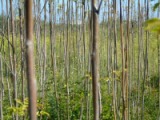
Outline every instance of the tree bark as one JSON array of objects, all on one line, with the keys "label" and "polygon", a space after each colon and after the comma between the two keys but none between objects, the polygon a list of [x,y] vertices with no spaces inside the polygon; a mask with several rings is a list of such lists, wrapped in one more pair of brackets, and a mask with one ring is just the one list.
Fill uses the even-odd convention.
[{"label": "tree bark", "polygon": [[[11,18],[11,25],[12,39],[12,64],[13,68],[12,66],[12,72],[13,72],[11,76],[12,77],[13,87],[14,91],[13,89],[14,93],[13,91],[14,104],[17,109],[18,105],[16,101],[17,99],[17,80],[16,65],[16,55],[15,51],[16,53],[15,48],[16,48],[15,43],[15,30],[14,26],[15,28],[14,23],[14,18],[13,11],[12,0],[10,0],[10,4]],[[16,112],[15,119],[18,120],[18,115]]]},{"label": "tree bark", "polygon": [[37,97],[36,88],[35,69],[34,71],[34,51],[33,34],[33,27],[32,10],[32,0],[26,0],[26,57],[27,73],[28,87],[29,103],[29,119],[32,120],[37,120],[36,111],[37,111],[36,106]]},{"label": "tree bark", "polygon": [[100,118],[99,102],[99,52],[99,48],[98,43],[99,45],[98,36],[98,27],[99,29],[98,21],[98,17],[99,13],[97,12],[98,8],[96,7],[97,1],[98,0],[92,0],[92,22],[93,20],[92,27],[93,25],[92,30],[93,35],[92,40],[92,53],[91,57],[92,71],[92,86],[93,102],[94,116],[94,120],[99,120]]},{"label": "tree bark", "polygon": [[127,76],[126,72],[127,72],[126,66],[127,62],[125,58],[126,57],[125,54],[125,42],[123,36],[123,25],[122,10],[122,0],[120,0],[120,32],[121,46],[122,62],[122,80],[121,78],[122,86],[122,96],[123,112],[122,114],[123,120],[128,120],[128,80],[126,76]]}]

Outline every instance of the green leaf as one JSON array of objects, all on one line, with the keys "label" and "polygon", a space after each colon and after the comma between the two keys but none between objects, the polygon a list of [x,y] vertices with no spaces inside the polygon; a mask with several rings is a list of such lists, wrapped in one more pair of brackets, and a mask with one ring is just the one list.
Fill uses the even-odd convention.
[{"label": "green leaf", "polygon": [[153,11],[154,11],[159,7],[160,3],[159,2],[157,3],[153,6]]},{"label": "green leaf", "polygon": [[16,111],[16,108],[12,107],[7,108],[8,110],[9,111],[12,113]]},{"label": "green leaf", "polygon": [[16,99],[16,102],[21,105],[23,105],[22,101],[20,99]]},{"label": "green leaf", "polygon": [[45,112],[46,111],[41,111],[40,114],[48,117],[50,116],[49,113]]}]

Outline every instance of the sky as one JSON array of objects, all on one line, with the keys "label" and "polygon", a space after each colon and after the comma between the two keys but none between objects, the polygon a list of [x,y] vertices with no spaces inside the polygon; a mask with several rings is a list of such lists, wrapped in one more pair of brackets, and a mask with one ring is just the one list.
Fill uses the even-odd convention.
[{"label": "sky", "polygon": [[[5,13],[6,13],[6,9],[5,11],[6,7],[6,0],[1,0],[0,3],[0,15],[2,13],[2,9],[4,12]],[[103,17],[104,5],[105,2],[103,1],[113,1],[111,0],[103,0],[101,10],[100,17],[100,21]],[[15,12],[19,13],[18,12],[18,1],[20,0],[13,0],[13,5],[15,8]],[[58,8],[59,5],[63,3],[62,2],[63,0],[55,0],[56,2],[56,7]],[[150,17],[155,17],[156,16],[156,12],[152,13],[154,12],[150,12]],[[154,6],[152,5],[158,2],[158,0],[152,0],[154,1],[150,2],[150,5]],[[44,3],[45,0],[40,0],[41,2],[41,9],[43,7]],[[117,13],[119,10],[119,6],[118,8],[119,5],[119,1],[121,0],[117,0]],[[123,0],[123,5],[126,6],[127,4],[127,0]],[[138,0],[132,0],[130,1],[134,1],[134,3],[138,5]],[[73,3],[74,7],[72,8],[77,9],[75,7],[75,3]],[[65,6],[67,2],[67,0],[64,0],[65,2]],[[147,1],[145,0],[141,0],[141,2]],[[43,19],[43,15],[40,17]],[[2,1],[3,3],[3,8],[2,7]],[[83,0],[79,0],[77,1],[81,1]],[[47,8],[48,10],[48,6],[47,4]],[[35,1],[37,0],[33,0]],[[43,14],[43,12],[41,13]],[[105,9],[106,11],[106,8]]]}]

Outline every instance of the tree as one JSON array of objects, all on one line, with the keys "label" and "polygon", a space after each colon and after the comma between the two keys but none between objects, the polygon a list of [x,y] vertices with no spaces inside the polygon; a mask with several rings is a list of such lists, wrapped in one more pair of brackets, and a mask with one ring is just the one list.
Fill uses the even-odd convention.
[{"label": "tree", "polygon": [[33,34],[33,27],[32,10],[32,0],[26,0],[26,57],[27,73],[28,86],[29,102],[29,114],[30,120],[35,120],[37,119],[36,114],[36,104],[37,100],[36,87],[35,70],[34,69],[34,51]]},{"label": "tree", "polygon": [[[10,4],[11,18],[11,25],[12,39],[12,62],[11,60],[12,72],[13,72],[11,76],[12,78],[14,93],[13,91],[14,104],[17,109],[18,105],[16,101],[17,99],[17,80],[16,65],[16,46],[15,42],[16,44],[15,37],[15,32],[14,17],[13,8],[12,4],[12,0],[10,0]],[[18,120],[18,114],[15,115],[16,120]]]},{"label": "tree", "polygon": [[127,53],[125,57],[125,42],[123,36],[123,24],[122,9],[122,0],[120,0],[120,34],[121,46],[122,62],[122,81],[121,79],[122,87],[122,101],[123,109],[122,116],[124,120],[128,120],[128,82],[127,67],[128,66],[127,59],[128,58]]},{"label": "tree", "polygon": [[97,0],[92,0],[92,24],[91,22],[92,26],[92,37],[93,35],[92,40],[92,53],[91,57],[92,71],[92,86],[93,102],[94,116],[94,120],[99,120],[100,118],[99,97],[99,70],[99,48],[98,43],[99,45],[98,36],[98,18],[99,12],[97,7],[96,9]]}]

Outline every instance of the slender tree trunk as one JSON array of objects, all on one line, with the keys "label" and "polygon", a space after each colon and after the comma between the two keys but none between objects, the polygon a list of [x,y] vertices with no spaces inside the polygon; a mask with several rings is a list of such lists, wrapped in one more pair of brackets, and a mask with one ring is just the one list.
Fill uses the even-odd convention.
[{"label": "slender tree trunk", "polygon": [[[110,0],[108,2],[108,16],[107,31],[107,36],[108,34],[107,41],[107,48],[108,46],[107,51],[107,64],[108,78],[111,78],[111,64],[112,58],[111,55],[112,57],[111,52],[112,54],[111,45],[111,39],[110,41],[111,37],[111,30],[110,32],[111,26],[111,16],[110,12],[111,12],[110,4]],[[110,95],[110,88],[111,90],[110,83],[110,79],[108,82],[108,92]]]},{"label": "slender tree trunk", "polygon": [[[144,107],[145,93],[145,83],[148,77],[148,47],[149,37],[149,33],[150,32],[146,31],[146,48],[144,58],[144,79],[142,85],[142,100],[141,115],[141,120],[144,120],[144,115],[145,107],[144,109],[145,105]],[[147,0],[147,1],[146,5],[147,3],[146,10],[146,20],[148,20],[149,16],[149,0]]]},{"label": "slender tree trunk", "polygon": [[125,42],[123,36],[123,26],[122,11],[122,1],[120,0],[120,33],[121,45],[122,61],[122,98],[123,108],[123,112],[122,114],[123,120],[128,120],[128,80],[126,76],[127,70],[125,70],[126,68],[126,63],[127,65],[126,60],[128,59],[125,59],[125,47],[124,49]]},{"label": "slender tree trunk", "polygon": [[[45,0],[44,7],[43,6],[44,10],[44,41],[42,42],[43,44],[42,55],[43,53],[42,57],[43,55],[42,62],[43,60],[42,65],[43,63],[42,68],[42,96],[41,94],[42,100],[42,105],[46,106],[44,105],[46,105],[44,101],[45,101],[45,91],[46,77],[46,56],[47,58],[46,51],[46,18],[47,20],[46,11],[46,6],[47,0]],[[43,118],[42,114],[41,113],[40,120],[44,119]]]},{"label": "slender tree trunk", "polygon": [[160,120],[160,42],[159,35],[157,35],[157,40],[158,54],[158,71],[159,85],[159,89],[158,93],[159,99],[159,109],[158,116],[158,120]]},{"label": "slender tree trunk", "polygon": [[[157,43],[158,57],[158,73],[159,85],[158,96],[159,106],[158,119],[159,120],[160,120],[160,39],[158,34],[157,36]],[[157,15],[159,19],[160,16],[160,6],[158,9],[158,14]],[[160,3],[160,0],[157,1]]]},{"label": "slender tree trunk", "polygon": [[91,32],[93,32],[92,36],[93,34],[92,43],[92,53],[91,57],[92,71],[92,82],[93,100],[94,120],[99,120],[100,118],[99,102],[99,50],[98,52],[99,48],[98,43],[99,45],[98,37],[99,39],[98,34],[98,27],[99,29],[98,22],[98,13],[96,11],[99,9],[95,6],[97,6],[97,0],[92,0],[92,18],[93,24],[92,22],[93,28],[92,26],[93,31]]},{"label": "slender tree trunk", "polygon": [[26,0],[26,59],[27,71],[28,87],[29,103],[29,119],[32,120],[37,120],[36,111],[37,111],[36,106],[37,97],[36,88],[35,69],[34,71],[34,51],[33,34],[33,27],[32,10],[32,0]]},{"label": "slender tree trunk", "polygon": [[[114,9],[113,7],[114,11],[114,16],[113,14],[114,18],[114,29],[113,27],[114,31],[114,58],[113,56],[114,60],[113,65],[113,70],[116,71],[117,69],[117,29],[116,24],[117,26],[116,22],[117,24],[116,20],[117,22],[117,15],[115,14],[117,14],[116,10],[117,12],[116,2],[117,4],[116,0],[114,0],[113,3]],[[114,118],[115,120],[119,117],[117,116],[118,114],[117,99],[117,89],[118,85],[116,80],[116,76],[114,72],[113,77],[113,99],[114,113]]]},{"label": "slender tree trunk", "polygon": [[[88,25],[89,29],[89,38],[88,49],[89,47],[88,53],[89,51],[88,56],[88,72],[90,76],[91,74],[91,68],[92,70],[91,66],[92,68],[91,64],[91,60],[92,46],[92,40],[93,36],[92,29],[93,28],[92,24],[93,22],[91,13],[88,13],[89,19],[88,17],[89,21],[89,27]],[[91,91],[91,83],[89,77],[87,80],[87,93],[88,91],[87,100],[87,115],[86,120],[90,120],[91,112],[91,95],[90,97]],[[89,2],[88,4],[88,10],[89,8]]]},{"label": "slender tree trunk", "polygon": [[[56,103],[56,109],[58,117],[58,120],[60,119],[59,104],[57,90],[57,80],[56,75],[57,71],[56,62],[56,34],[55,36],[56,32],[54,31],[57,31],[52,29],[55,27],[56,18],[54,17],[55,18],[54,21],[54,27],[53,24],[53,19],[52,21],[53,16],[52,18],[53,15],[56,16],[55,11],[56,11],[55,9],[53,10],[53,6],[54,2],[52,1],[50,1],[49,4],[49,17],[50,31],[50,35],[51,51],[51,63],[53,72],[54,84],[54,88]],[[55,12],[53,14],[52,10],[53,11]]]},{"label": "slender tree trunk", "polygon": [[[24,71],[25,73],[24,68],[24,61],[25,63],[24,59],[25,61],[24,56],[25,58],[24,53],[24,40],[23,27],[24,29],[23,24],[24,26],[23,21],[22,8],[23,2],[22,4],[20,0],[19,1],[19,14],[20,24],[19,22],[20,26],[20,29],[19,27],[20,33],[20,38],[21,52],[21,86],[22,84],[21,91],[22,91],[21,94],[22,92],[21,97],[23,104],[24,102],[25,96],[24,89],[24,85],[25,87],[24,82]],[[24,120],[25,118],[23,117],[25,117],[23,114],[22,119]]]},{"label": "slender tree trunk", "polygon": [[2,64],[3,66],[1,54],[0,55],[0,116],[1,120],[3,120],[3,88],[4,90],[3,85],[3,68]]},{"label": "slender tree trunk", "polygon": [[[13,8],[12,4],[12,0],[10,0],[10,4],[11,18],[11,24],[12,38],[12,53],[13,57],[12,55],[13,66],[12,73],[13,71],[12,78],[13,85],[14,93],[13,91],[14,104],[17,109],[18,105],[16,101],[17,99],[17,80],[16,65],[16,54],[15,47],[16,49],[15,42],[15,32],[14,28],[15,30],[14,26],[15,28],[14,23],[14,19],[13,10],[12,6]],[[16,112],[15,119],[18,120],[18,115]]]},{"label": "slender tree trunk", "polygon": [[70,99],[69,94],[70,96],[69,87],[69,30],[70,18],[70,14],[69,16],[70,12],[70,1],[71,0],[67,1],[67,29],[66,27],[67,31],[67,32],[65,44],[65,74],[66,88],[67,99],[66,104],[67,116],[67,120],[70,120],[70,109],[69,104],[70,102],[69,97]]},{"label": "slender tree trunk", "polygon": [[1,46],[0,51],[0,119],[3,120],[3,90],[4,92],[3,83],[3,68],[2,55],[1,57],[2,50],[4,52],[4,20],[3,5],[3,0],[1,0],[1,4],[2,10],[1,8],[2,14],[2,24],[1,22],[2,28],[2,32],[3,34],[1,40],[2,38],[2,44],[3,46]]},{"label": "slender tree trunk", "polygon": [[[12,67],[11,53],[11,49],[12,45],[10,41],[10,28],[9,13],[9,6],[8,8],[9,4],[9,0],[6,0],[6,5],[7,19],[7,32],[8,46],[9,55],[8,58],[9,56],[9,61],[11,73],[12,73],[13,65]],[[11,95],[11,87],[9,81],[9,70],[8,69],[10,68],[7,68],[7,82],[8,92],[8,96],[10,103],[10,107],[14,107],[13,106]],[[14,115],[12,112],[12,119],[14,119]]]},{"label": "slender tree trunk", "polygon": [[130,98],[129,100],[130,92],[130,84],[132,81],[131,82],[129,75],[130,77],[130,68],[129,70],[130,66],[130,51],[129,46],[130,48],[129,44],[130,46],[130,0],[128,0],[128,6],[127,10],[128,8],[127,13],[128,13],[127,18],[127,32],[126,47],[126,67],[125,65],[126,73],[126,79],[127,83],[125,84],[127,84],[126,88],[127,94],[126,92],[127,97],[126,100],[127,98],[127,103],[125,103],[129,105],[127,105],[128,107],[128,119],[130,119]]},{"label": "slender tree trunk", "polygon": [[22,83],[21,81],[22,85],[22,100],[24,103],[24,97],[25,99],[24,92],[24,37],[23,34],[24,36],[23,31],[23,22],[22,18],[23,20],[22,16],[23,18],[22,11],[22,5],[21,7],[22,4],[19,0],[19,11],[20,25],[20,37],[21,51],[21,77]]},{"label": "slender tree trunk", "polygon": [[141,66],[140,68],[141,60],[140,62],[141,58],[141,50],[140,46],[141,48],[140,43],[140,26],[141,16],[141,12],[140,5],[141,7],[140,0],[138,0],[138,42],[139,46],[138,51],[138,74],[137,89],[137,120],[139,120],[139,112],[140,114],[139,109],[140,101],[139,103],[140,99],[140,76],[141,78],[140,71]]}]

